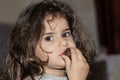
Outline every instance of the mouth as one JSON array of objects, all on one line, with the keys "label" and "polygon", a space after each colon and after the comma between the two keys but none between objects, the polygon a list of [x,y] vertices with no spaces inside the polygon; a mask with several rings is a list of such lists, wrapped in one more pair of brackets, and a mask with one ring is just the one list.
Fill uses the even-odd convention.
[{"label": "mouth", "polygon": [[65,55],[69,57],[70,60],[71,58],[71,53],[70,48],[68,48],[61,54],[59,55],[62,56],[60,55]]}]

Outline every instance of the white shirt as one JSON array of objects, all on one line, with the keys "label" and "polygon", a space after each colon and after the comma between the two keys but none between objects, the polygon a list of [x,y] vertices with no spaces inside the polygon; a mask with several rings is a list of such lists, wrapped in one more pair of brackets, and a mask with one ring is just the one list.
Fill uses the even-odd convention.
[{"label": "white shirt", "polygon": [[41,76],[37,76],[36,75],[35,80],[68,80],[67,77],[60,77],[56,76],[46,73],[45,72],[42,76],[40,75]]}]

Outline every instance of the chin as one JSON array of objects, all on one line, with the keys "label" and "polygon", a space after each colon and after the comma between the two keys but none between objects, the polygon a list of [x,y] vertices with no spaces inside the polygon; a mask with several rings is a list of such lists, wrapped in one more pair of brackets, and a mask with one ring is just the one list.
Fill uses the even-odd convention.
[{"label": "chin", "polygon": [[64,63],[62,62],[57,62],[60,63],[56,65],[56,68],[61,68],[59,69],[64,68],[65,68],[65,61]]},{"label": "chin", "polygon": [[59,70],[65,70],[65,66],[60,66],[56,68]]},{"label": "chin", "polygon": [[65,62],[64,64],[60,64],[59,67],[61,68],[65,68]]}]

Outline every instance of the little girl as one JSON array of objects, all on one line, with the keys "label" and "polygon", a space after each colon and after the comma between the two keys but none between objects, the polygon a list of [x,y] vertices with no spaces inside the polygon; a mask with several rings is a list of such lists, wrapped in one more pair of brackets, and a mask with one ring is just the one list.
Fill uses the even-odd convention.
[{"label": "little girl", "polygon": [[65,3],[54,0],[45,0],[39,3],[35,4],[34,4],[26,8],[20,15],[15,26],[12,31],[10,35],[9,44],[9,53],[7,59],[7,66],[5,72],[4,79],[2,80],[88,80],[88,76],[90,71],[90,66],[94,59],[96,52],[94,48],[94,44],[92,42],[87,36],[84,31],[83,26],[79,21],[71,8],[66,4]]}]

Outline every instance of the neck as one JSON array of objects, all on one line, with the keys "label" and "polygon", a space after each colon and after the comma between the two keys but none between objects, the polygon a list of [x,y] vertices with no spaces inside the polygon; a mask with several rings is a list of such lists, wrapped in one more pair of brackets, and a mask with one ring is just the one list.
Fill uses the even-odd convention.
[{"label": "neck", "polygon": [[46,73],[59,77],[64,77],[65,75],[65,70],[63,69],[52,69],[44,67]]}]

